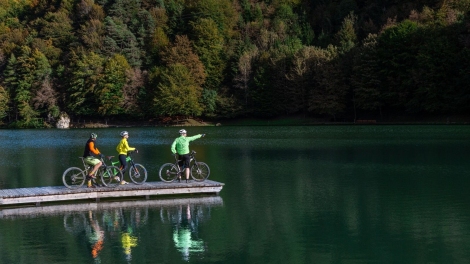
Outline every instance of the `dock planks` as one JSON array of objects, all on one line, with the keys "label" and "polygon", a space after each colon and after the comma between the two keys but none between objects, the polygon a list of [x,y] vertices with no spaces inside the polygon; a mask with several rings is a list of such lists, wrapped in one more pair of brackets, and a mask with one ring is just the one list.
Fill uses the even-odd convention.
[{"label": "dock planks", "polygon": [[67,201],[92,199],[98,201],[102,198],[146,197],[162,195],[204,194],[218,194],[222,189],[225,184],[215,181],[208,180],[201,182],[190,181],[189,183],[181,182],[168,183],[162,182],[147,182],[141,185],[130,184],[126,185],[121,185],[114,188],[107,187],[89,188],[84,187],[77,189],[69,189],[64,186],[55,186],[9,189],[4,189],[0,190],[0,206],[12,205],[31,204],[41,205],[41,203]]}]

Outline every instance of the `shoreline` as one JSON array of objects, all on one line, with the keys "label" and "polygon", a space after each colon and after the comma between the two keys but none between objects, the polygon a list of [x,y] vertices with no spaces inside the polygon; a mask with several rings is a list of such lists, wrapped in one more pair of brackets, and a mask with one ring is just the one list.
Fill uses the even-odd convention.
[{"label": "shoreline", "polygon": [[[193,119],[193,118],[174,120],[171,122],[162,122],[161,120],[135,121],[99,120],[100,119],[81,120],[77,122],[70,121],[68,128],[74,129],[85,128],[108,128],[131,127],[182,127],[205,126],[321,126],[360,125],[358,126],[371,125],[470,125],[470,117],[463,116],[443,117],[435,117],[422,118],[398,117],[385,121],[370,119],[359,119],[355,121],[347,121],[343,120],[333,121],[327,118],[316,118],[293,116],[282,117],[269,119],[251,118],[222,119],[205,121],[201,119]],[[54,125],[46,124],[43,128],[56,128]],[[7,126],[2,126],[1,129],[22,129],[20,128],[11,128]]]},{"label": "shoreline", "polygon": [[82,123],[71,123],[69,128],[107,128],[130,127],[182,127],[205,126],[343,126],[341,125],[348,126],[352,125],[363,126],[369,126],[400,125],[470,125],[470,120],[452,121],[436,121],[438,120],[430,121],[431,120],[423,121],[397,121],[379,122],[375,120],[358,120],[355,122],[339,122],[296,120],[297,121],[289,120],[241,120],[235,121],[227,120],[229,121],[213,122],[200,122],[196,121],[192,122],[188,121],[175,124],[166,124],[147,122],[116,122],[102,123],[98,122]]}]

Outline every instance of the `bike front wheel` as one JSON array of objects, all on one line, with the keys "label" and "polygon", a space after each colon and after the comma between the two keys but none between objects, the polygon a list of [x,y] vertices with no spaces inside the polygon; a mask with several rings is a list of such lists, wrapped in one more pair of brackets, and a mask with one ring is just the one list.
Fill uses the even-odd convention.
[{"label": "bike front wheel", "polygon": [[84,184],[86,176],[84,171],[81,169],[76,167],[73,167],[69,168],[64,172],[62,177],[63,183],[67,188],[71,189],[75,189],[79,188]]},{"label": "bike front wheel", "polygon": [[129,175],[132,182],[136,184],[142,184],[146,181],[147,177],[147,172],[144,166],[140,164],[134,164],[129,170]]},{"label": "bike front wheel", "polygon": [[99,175],[103,184],[108,187],[112,187],[113,188],[119,185],[121,180],[123,179],[123,175],[121,170],[118,167],[114,166],[108,166],[106,167],[101,167],[99,171]]},{"label": "bike front wheel", "polygon": [[208,165],[206,163],[202,162],[196,162],[196,163],[192,165],[190,173],[192,178],[196,181],[200,181],[199,182],[206,180],[209,177],[210,173],[210,169]]},{"label": "bike front wheel", "polygon": [[178,174],[178,169],[174,164],[170,163],[165,163],[167,164],[164,164],[160,167],[159,174],[160,179],[164,182],[172,182],[177,178]]}]

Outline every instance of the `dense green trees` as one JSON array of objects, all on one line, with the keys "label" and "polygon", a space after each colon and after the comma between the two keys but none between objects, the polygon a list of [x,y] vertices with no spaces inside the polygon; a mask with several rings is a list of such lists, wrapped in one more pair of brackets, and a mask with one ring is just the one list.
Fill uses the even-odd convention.
[{"label": "dense green trees", "polygon": [[327,1],[283,0],[264,1],[254,0],[82,0],[55,1],[6,0],[0,2],[0,123],[21,127],[43,126],[63,111],[75,118],[154,118],[172,116],[195,116],[226,117],[248,116],[271,117],[289,114],[298,114],[353,121],[362,118],[383,119],[395,115],[447,114],[470,114],[470,37],[468,30],[470,5],[467,0],[439,1],[370,1],[348,0]]}]

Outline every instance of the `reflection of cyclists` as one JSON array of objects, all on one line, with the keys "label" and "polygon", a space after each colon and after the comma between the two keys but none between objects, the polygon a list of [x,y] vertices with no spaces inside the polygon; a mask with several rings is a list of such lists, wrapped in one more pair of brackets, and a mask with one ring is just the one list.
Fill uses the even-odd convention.
[{"label": "reflection of cyclists", "polygon": [[133,235],[133,229],[130,227],[128,227],[126,231],[122,232],[121,237],[121,241],[124,252],[128,261],[131,261],[132,257],[132,248],[137,246],[138,244],[138,238],[134,236]]},{"label": "reflection of cyclists", "polygon": [[[192,228],[191,209],[189,203],[186,208],[186,217],[182,216],[180,222],[173,231],[173,239],[175,246],[182,254],[185,261],[189,261],[190,252],[191,253],[204,252],[205,250],[203,241],[199,239],[192,239]],[[180,210],[182,211],[182,207]]]},{"label": "reflection of cyclists", "polygon": [[[186,133],[187,133],[185,129],[180,129],[182,130],[179,130],[180,137],[176,138],[172,144],[171,146],[171,150],[173,154],[174,154],[178,153],[180,162],[179,165],[180,167],[184,165],[185,166],[185,170],[186,182],[188,182],[189,178],[189,167],[190,163],[189,146],[189,142],[190,142],[205,136],[205,134],[201,134],[190,137],[186,137]],[[178,176],[178,181],[180,181],[182,176]]]},{"label": "reflection of cyclists", "polygon": [[90,210],[89,213],[89,219],[92,230],[89,230],[87,233],[88,238],[91,245],[91,254],[94,260],[99,263],[100,262],[99,255],[100,252],[103,248],[104,237],[104,233],[101,229],[97,221],[93,219],[93,214]]}]

